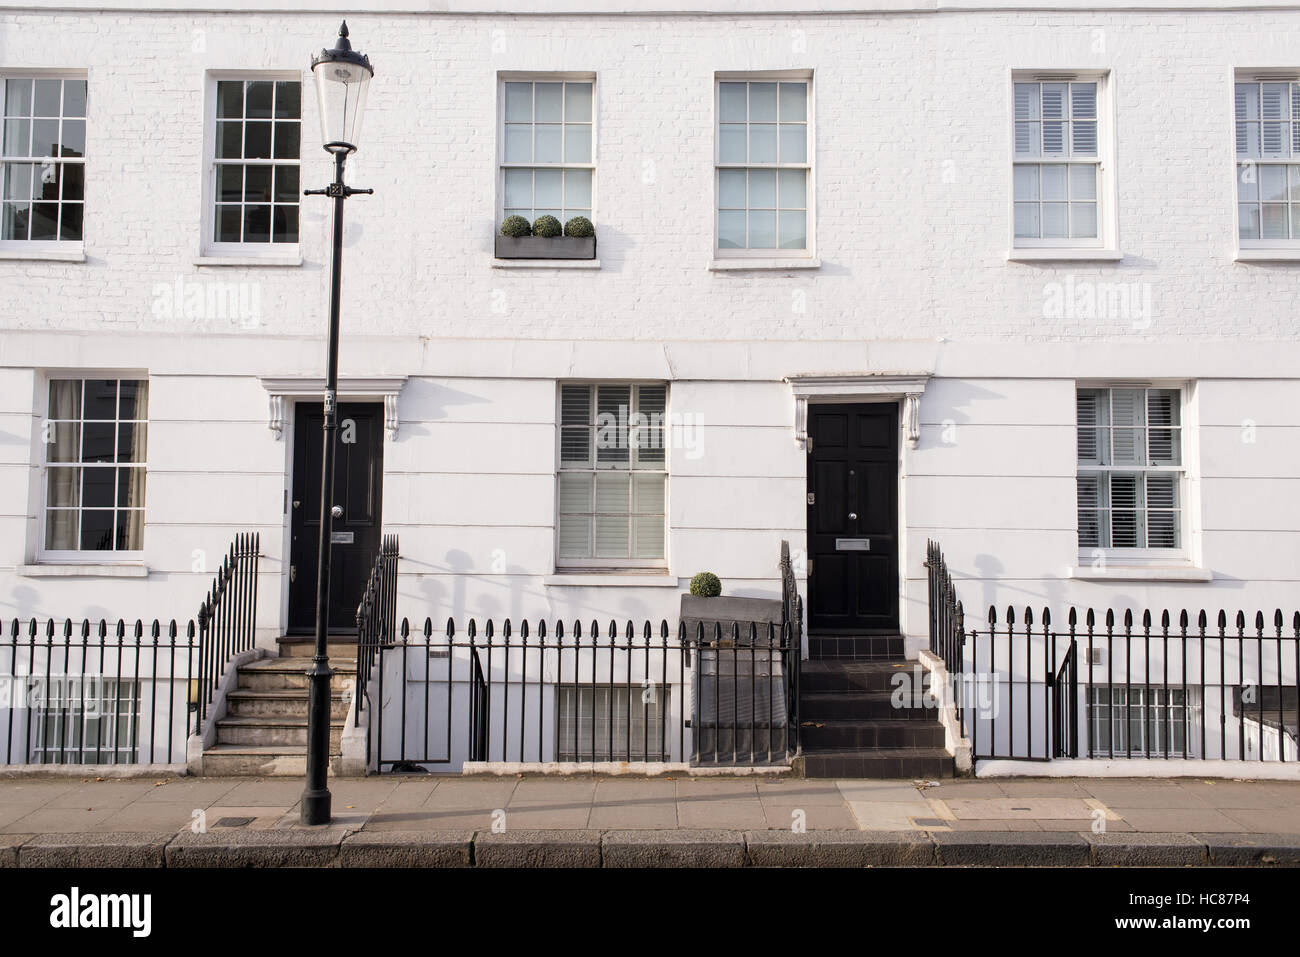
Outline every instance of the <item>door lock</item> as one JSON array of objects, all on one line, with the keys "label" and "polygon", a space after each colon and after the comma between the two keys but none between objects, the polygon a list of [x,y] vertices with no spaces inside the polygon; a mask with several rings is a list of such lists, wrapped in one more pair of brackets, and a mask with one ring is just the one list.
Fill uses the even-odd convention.
[{"label": "door lock", "polygon": [[858,518],[857,513],[851,511],[848,515],[849,520],[855,520]]},{"label": "door lock", "polygon": [[337,505],[333,505],[330,513],[332,518],[337,519],[343,517],[343,508]]},{"label": "door lock", "polygon": [[293,583],[296,579],[296,565],[291,565],[289,570],[290,574],[290,582]]}]

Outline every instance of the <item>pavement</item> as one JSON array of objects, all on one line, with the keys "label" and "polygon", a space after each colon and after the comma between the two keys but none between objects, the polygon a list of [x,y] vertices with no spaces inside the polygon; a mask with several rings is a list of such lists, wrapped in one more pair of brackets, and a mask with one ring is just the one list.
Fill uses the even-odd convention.
[{"label": "pavement", "polygon": [[165,777],[112,780],[31,777],[0,780],[0,867],[380,866],[643,866],[1136,865],[1300,865],[1300,782],[1175,779],[963,779],[935,782],[693,777],[484,777],[388,775],[361,779],[332,779],[334,822],[308,829],[298,823],[299,779]]}]

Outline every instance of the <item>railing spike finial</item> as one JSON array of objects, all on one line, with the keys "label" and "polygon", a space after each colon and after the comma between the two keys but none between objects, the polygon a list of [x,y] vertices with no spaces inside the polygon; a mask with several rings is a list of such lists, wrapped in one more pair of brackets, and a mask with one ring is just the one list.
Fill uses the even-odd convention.
[{"label": "railing spike finial", "polygon": [[1274,621],[1274,625],[1279,631],[1283,627],[1284,617],[1281,609],[1279,608],[1275,610]]},{"label": "railing spike finial", "polygon": [[995,605],[989,605],[987,618],[990,625],[995,625],[997,622],[997,613]]},{"label": "railing spike finial", "polygon": [[1221,631],[1227,628],[1227,618],[1225,610],[1221,609],[1219,610],[1217,622]]},{"label": "railing spike finial", "polygon": [[1126,608],[1123,617],[1123,623],[1126,630],[1131,629],[1133,622],[1133,615],[1131,609]]},{"label": "railing spike finial", "polygon": [[1078,619],[1077,615],[1077,611],[1075,607],[1071,605],[1067,618],[1068,625],[1073,629],[1077,624]]},{"label": "railing spike finial", "polygon": [[1042,611],[1041,622],[1042,626],[1045,630],[1049,627],[1051,622],[1050,609],[1045,606]]},{"label": "railing spike finial", "polygon": [[1264,616],[1262,610],[1256,612],[1255,624],[1257,631],[1263,632],[1264,627]]},{"label": "railing spike finial", "polygon": [[1085,624],[1087,628],[1091,629],[1095,627],[1095,614],[1093,609],[1089,607],[1086,612],[1085,620]]}]

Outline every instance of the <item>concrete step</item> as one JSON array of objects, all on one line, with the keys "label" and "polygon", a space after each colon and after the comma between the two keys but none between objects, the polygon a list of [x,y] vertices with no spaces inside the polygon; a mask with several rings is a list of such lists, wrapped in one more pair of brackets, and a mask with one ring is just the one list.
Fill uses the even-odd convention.
[{"label": "concrete step", "polygon": [[[239,689],[254,690],[305,689],[309,687],[308,671],[312,665],[312,658],[292,657],[265,658],[240,666],[238,673],[238,685]],[[329,664],[335,674],[331,684],[334,693],[350,692],[355,684],[356,669],[354,659],[331,658]]]},{"label": "concrete step", "polygon": [[801,693],[864,692],[884,692],[893,690],[899,673],[913,674],[913,667],[918,665],[917,661],[899,658],[873,660],[841,659],[811,659],[801,663],[800,686]]},{"label": "concrete step", "polygon": [[802,721],[820,721],[830,719],[848,719],[898,721],[935,721],[937,716],[932,697],[928,708],[924,703],[918,705],[910,694],[903,695],[878,690],[877,692],[835,692],[805,693],[800,696],[799,714]]},{"label": "concrete step", "polygon": [[[290,749],[278,746],[219,745],[203,754],[203,776],[214,776],[303,777],[306,772],[306,762],[305,749]],[[339,756],[339,752],[331,752],[331,765]]]},{"label": "concrete step", "polygon": [[[306,747],[308,722],[306,717],[263,717],[230,717],[217,720],[217,744],[274,746],[283,747]],[[334,751],[339,751],[345,720],[330,720],[330,748]]]},{"label": "concrete step", "polygon": [[801,720],[800,741],[805,750],[910,749],[943,748],[945,743],[944,728],[937,722],[827,719],[820,721],[811,721],[805,718]]},{"label": "concrete step", "polygon": [[[227,697],[229,717],[307,717],[309,705],[309,690],[303,687],[267,690],[234,689]],[[346,695],[337,692],[331,695],[330,712],[332,719],[344,719],[348,712],[349,700]]]},{"label": "concrete step", "polygon": [[861,749],[830,751],[808,751],[793,760],[794,771],[806,778],[930,779],[951,778],[955,776],[955,761],[943,748],[904,750],[865,748]]},{"label": "concrete step", "polygon": [[905,642],[901,635],[826,635],[809,637],[809,654],[812,659],[874,659],[903,658]]},{"label": "concrete step", "polygon": [[[315,652],[315,636],[287,635],[277,639],[281,657],[300,657],[311,658]],[[327,637],[327,654],[331,659],[340,658],[348,658],[355,661],[356,653],[356,634],[332,634]]]}]

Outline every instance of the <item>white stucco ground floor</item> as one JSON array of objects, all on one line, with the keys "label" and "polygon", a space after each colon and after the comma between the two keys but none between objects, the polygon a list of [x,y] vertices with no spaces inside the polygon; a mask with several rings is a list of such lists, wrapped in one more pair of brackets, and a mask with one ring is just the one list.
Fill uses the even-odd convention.
[{"label": "white stucco ground floor", "polygon": [[[1300,563],[1300,351],[1294,343],[1146,341],[1104,343],[894,342],[616,342],[428,340],[344,334],[341,369],[347,472],[340,472],[342,581],[362,578],[372,528],[401,537],[398,614],[416,619],[672,619],[691,576],[711,570],[729,595],[777,597],[779,543],[790,542],[813,633],[901,633],[918,648],[927,634],[925,545],[939,541],[966,608],[982,620],[988,606],[1118,609],[1295,610]],[[116,330],[99,333],[6,333],[0,380],[0,608],[6,617],[193,617],[220,557],[238,531],[260,534],[259,642],[304,625],[294,590],[312,572],[319,477],[318,417],[322,342],[257,334],[146,336]],[[145,420],[126,422],[127,387],[121,384],[116,438],[87,393],[77,414],[52,406],[52,382],[148,382]],[[116,461],[116,492],[91,485]],[[83,488],[69,491],[68,466],[80,467]]]}]

